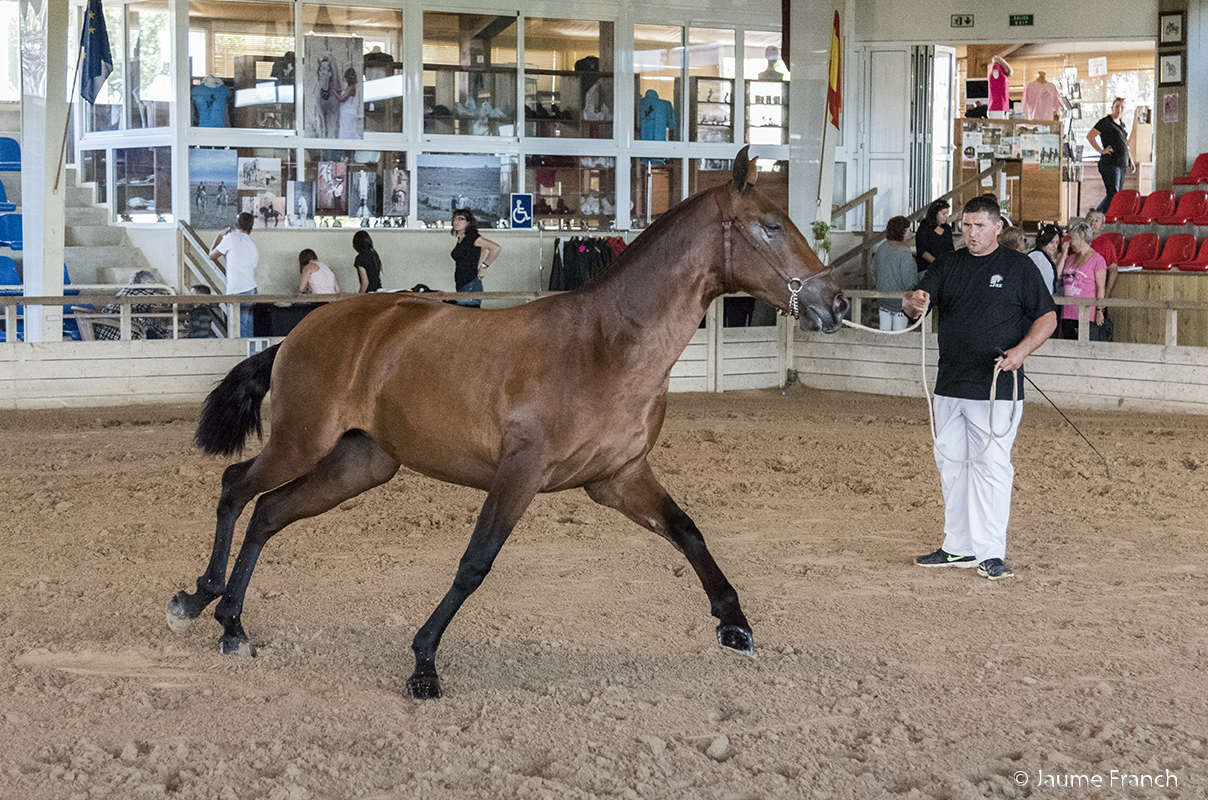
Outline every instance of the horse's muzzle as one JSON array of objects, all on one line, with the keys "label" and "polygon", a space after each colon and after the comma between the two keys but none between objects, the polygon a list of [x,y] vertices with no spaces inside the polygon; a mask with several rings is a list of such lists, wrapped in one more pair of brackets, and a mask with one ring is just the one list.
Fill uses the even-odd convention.
[{"label": "horse's muzzle", "polygon": [[828,334],[836,333],[843,327],[842,322],[849,308],[849,302],[841,292],[837,292],[832,301],[829,308],[819,305],[810,304],[804,309],[799,318],[799,326],[804,331],[821,331]]}]

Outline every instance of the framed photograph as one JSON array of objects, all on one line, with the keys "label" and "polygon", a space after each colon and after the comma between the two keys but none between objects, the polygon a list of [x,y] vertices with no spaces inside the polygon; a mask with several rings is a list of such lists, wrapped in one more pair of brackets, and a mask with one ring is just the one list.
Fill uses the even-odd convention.
[{"label": "framed photograph", "polygon": [[1184,45],[1186,41],[1185,25],[1186,21],[1186,12],[1181,10],[1176,12],[1163,12],[1159,14],[1159,47],[1171,45]]},{"label": "framed photograph", "polygon": [[1185,51],[1179,51],[1172,53],[1159,53],[1158,60],[1158,86],[1163,87],[1183,85],[1184,81],[1185,65]]}]

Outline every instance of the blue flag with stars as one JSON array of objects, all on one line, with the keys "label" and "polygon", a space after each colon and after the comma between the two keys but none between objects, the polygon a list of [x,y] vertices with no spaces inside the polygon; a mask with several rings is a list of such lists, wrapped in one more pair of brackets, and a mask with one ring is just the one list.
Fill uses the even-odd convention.
[{"label": "blue flag with stars", "polygon": [[113,60],[101,0],[89,0],[81,38],[83,80],[81,86],[81,96],[91,104],[95,103],[97,96],[108,77],[113,72]]}]

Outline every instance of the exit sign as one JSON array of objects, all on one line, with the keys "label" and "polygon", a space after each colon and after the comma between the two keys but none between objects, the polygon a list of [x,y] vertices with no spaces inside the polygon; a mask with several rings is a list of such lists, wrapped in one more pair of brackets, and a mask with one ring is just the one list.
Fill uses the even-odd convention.
[{"label": "exit sign", "polygon": [[1009,15],[1009,26],[1013,27],[1020,26],[1033,26],[1034,22],[1034,18],[1032,14]]},{"label": "exit sign", "polygon": [[970,28],[974,27],[974,16],[971,14],[953,14],[951,17],[951,28]]}]

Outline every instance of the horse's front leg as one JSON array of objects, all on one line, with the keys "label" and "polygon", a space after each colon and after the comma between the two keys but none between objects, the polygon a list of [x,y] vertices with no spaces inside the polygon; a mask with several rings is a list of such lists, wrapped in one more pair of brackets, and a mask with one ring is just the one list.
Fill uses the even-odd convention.
[{"label": "horse's front leg", "polygon": [[755,654],[753,633],[740,605],[736,591],[724,575],[706,546],[703,536],[691,518],[679,508],[653,474],[648,464],[642,459],[608,480],[585,486],[590,497],[598,503],[617,510],[643,527],[665,537],[685,556],[700,580],[709,600],[712,615],[718,619],[717,636],[719,644],[753,658]]},{"label": "horse's front leg", "polygon": [[538,471],[515,463],[501,465],[495,484],[488,493],[468,546],[460,562],[453,584],[432,614],[415,636],[412,645],[416,661],[415,670],[406,683],[408,696],[419,699],[435,699],[443,695],[435,665],[436,650],[447,627],[463,603],[481,584],[490,570],[497,555],[516,524],[542,486]]}]

